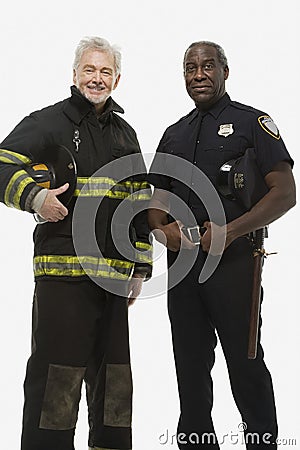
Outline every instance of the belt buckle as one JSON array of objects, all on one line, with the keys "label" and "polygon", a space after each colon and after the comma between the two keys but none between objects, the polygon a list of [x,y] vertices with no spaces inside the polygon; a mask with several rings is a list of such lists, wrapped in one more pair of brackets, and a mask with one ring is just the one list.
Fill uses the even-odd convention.
[{"label": "belt buckle", "polygon": [[196,245],[200,245],[201,237],[200,231],[200,227],[198,225],[193,227],[188,227],[186,228],[188,235],[189,238],[191,242],[192,242]]}]

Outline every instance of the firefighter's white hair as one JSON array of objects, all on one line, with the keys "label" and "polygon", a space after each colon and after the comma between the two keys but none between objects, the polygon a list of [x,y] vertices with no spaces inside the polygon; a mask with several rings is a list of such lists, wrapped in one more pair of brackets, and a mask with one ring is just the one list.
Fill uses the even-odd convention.
[{"label": "firefighter's white hair", "polygon": [[73,65],[73,69],[77,71],[83,52],[89,49],[96,49],[110,54],[113,56],[114,60],[116,75],[119,75],[121,71],[121,55],[120,51],[118,47],[109,43],[106,39],[94,36],[88,36],[81,39],[75,51],[75,56]]}]

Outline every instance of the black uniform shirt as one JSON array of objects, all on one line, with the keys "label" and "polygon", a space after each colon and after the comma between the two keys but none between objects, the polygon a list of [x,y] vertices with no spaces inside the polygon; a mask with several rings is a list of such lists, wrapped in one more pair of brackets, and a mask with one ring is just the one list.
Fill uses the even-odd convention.
[{"label": "black uniform shirt", "polygon": [[[175,176],[156,175],[157,168],[162,169],[162,160],[155,157],[150,170],[149,180],[157,188],[173,192],[187,203],[191,209],[198,223],[202,224],[204,220],[209,220],[208,214],[201,200],[201,192],[196,195],[190,188],[193,186],[194,171],[193,167],[199,168],[209,179],[215,187],[220,167],[227,161],[242,156],[247,148],[254,148],[258,165],[263,176],[269,173],[277,163],[286,160],[293,166],[293,162],[278,131],[276,126],[270,117],[265,113],[248,106],[232,101],[227,93],[209,110],[204,113],[196,109],[166,129],[156,152],[174,155],[183,158],[191,163],[189,181],[184,184],[176,179],[176,172],[180,174],[181,169],[179,160],[173,168]],[[244,212],[242,208],[237,202],[221,197],[227,221],[228,222],[239,216]],[[182,219],[186,225],[188,217],[176,217]],[[170,161],[164,163],[170,165]]]}]

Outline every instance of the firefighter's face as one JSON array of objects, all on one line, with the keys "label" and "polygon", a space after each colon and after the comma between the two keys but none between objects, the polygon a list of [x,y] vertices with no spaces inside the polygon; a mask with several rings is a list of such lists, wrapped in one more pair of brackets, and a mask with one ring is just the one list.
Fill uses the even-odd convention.
[{"label": "firefighter's face", "polygon": [[73,82],[81,92],[89,101],[95,105],[97,111],[100,112],[103,110],[105,103],[111,93],[117,86],[119,81],[120,75],[116,75],[113,55],[112,54],[94,49],[88,49],[83,53],[78,66],[73,72]]}]

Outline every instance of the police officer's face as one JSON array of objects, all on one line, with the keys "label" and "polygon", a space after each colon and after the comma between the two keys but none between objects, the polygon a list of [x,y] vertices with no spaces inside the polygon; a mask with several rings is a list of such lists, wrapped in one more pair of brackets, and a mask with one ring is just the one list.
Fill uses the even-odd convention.
[{"label": "police officer's face", "polygon": [[111,94],[112,90],[116,88],[119,81],[120,75],[116,76],[114,61],[113,55],[109,53],[100,51],[96,49],[89,49],[84,52],[80,60],[78,68],[73,73],[73,82],[81,92],[89,101],[95,105],[97,111],[101,112],[107,99]]},{"label": "police officer's face", "polygon": [[214,47],[205,45],[199,45],[191,48],[186,55],[184,65],[184,73],[187,92],[193,100],[198,108],[204,110],[211,106],[223,96],[225,92],[225,81],[228,77],[229,72],[228,67],[224,68],[219,62],[216,49]]}]

